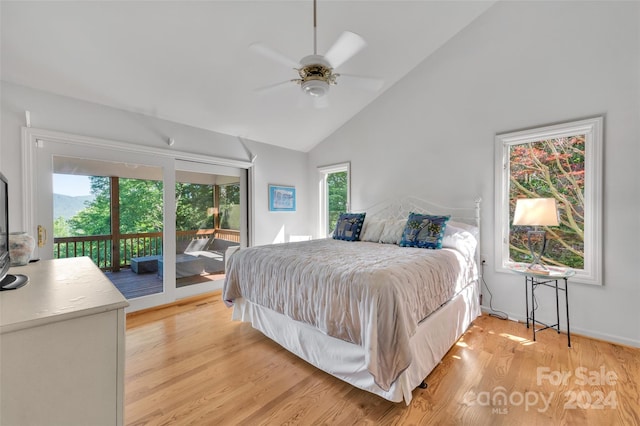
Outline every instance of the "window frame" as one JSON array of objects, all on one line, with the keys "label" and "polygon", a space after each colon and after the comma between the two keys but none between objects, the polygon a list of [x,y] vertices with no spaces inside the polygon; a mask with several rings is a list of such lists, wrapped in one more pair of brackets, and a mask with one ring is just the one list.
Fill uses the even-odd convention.
[{"label": "window frame", "polygon": [[318,167],[318,171],[320,176],[319,185],[319,204],[320,208],[319,215],[319,235],[325,237],[329,235],[328,224],[329,219],[328,210],[328,186],[327,178],[329,174],[340,172],[347,172],[347,196],[346,211],[349,212],[351,208],[351,179],[350,162],[344,162],[331,165]]},{"label": "window frame", "polygon": [[576,274],[572,281],[595,285],[602,285],[602,264],[603,260],[602,243],[602,221],[603,199],[602,185],[603,157],[603,117],[599,117],[513,132],[495,135],[495,195],[495,217],[496,237],[494,244],[495,269],[499,272],[508,272],[509,258],[509,235],[511,227],[509,213],[509,199],[510,171],[509,154],[511,146],[543,140],[580,134],[585,135],[584,240],[584,269],[576,270]]}]

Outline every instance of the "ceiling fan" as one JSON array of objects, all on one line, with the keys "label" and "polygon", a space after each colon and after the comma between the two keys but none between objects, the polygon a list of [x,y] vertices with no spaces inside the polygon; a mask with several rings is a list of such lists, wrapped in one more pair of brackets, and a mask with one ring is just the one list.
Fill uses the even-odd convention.
[{"label": "ceiling fan", "polygon": [[317,50],[317,33],[316,0],[313,0],[313,54],[303,57],[299,62],[295,61],[275,50],[260,43],[254,43],[249,46],[251,50],[282,64],[290,67],[297,71],[299,77],[260,88],[255,90],[262,92],[286,86],[293,82],[299,85],[304,93],[313,98],[315,107],[322,107],[327,105],[326,96],[331,85],[336,85],[339,77],[340,81],[348,82],[365,90],[377,91],[383,86],[383,79],[336,73],[333,71],[358,53],[368,44],[359,34],[347,31],[343,32],[337,40],[325,55],[318,55]]}]

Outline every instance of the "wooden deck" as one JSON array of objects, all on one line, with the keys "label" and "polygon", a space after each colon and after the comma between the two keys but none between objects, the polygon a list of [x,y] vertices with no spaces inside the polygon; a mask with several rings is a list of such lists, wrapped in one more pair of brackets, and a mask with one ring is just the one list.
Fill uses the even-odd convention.
[{"label": "wooden deck", "polygon": [[[127,299],[131,299],[150,295],[163,292],[163,280],[155,273],[149,273],[137,274],[128,268],[115,272],[106,272],[104,273]],[[224,274],[204,274],[181,278],[177,280],[177,288],[190,285],[224,278]]]}]

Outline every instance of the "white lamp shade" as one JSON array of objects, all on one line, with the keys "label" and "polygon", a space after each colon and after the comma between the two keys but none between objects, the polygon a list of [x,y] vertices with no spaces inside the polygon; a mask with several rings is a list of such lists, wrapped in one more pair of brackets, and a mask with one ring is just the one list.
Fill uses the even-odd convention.
[{"label": "white lamp shade", "polygon": [[513,222],[513,225],[526,226],[559,226],[556,198],[530,198],[528,199],[517,199]]}]

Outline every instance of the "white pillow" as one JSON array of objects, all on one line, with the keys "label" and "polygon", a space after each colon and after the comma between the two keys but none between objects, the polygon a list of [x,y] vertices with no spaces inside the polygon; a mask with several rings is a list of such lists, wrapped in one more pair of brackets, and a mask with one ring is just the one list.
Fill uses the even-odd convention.
[{"label": "white pillow", "polygon": [[451,248],[456,250],[463,254],[463,255],[467,261],[471,261],[475,255],[477,245],[477,241],[471,232],[458,228],[449,224],[447,224],[442,242],[442,248]]},{"label": "white pillow", "polygon": [[361,241],[375,242],[379,241],[384,228],[385,222],[381,220],[369,219],[365,219],[362,233],[360,236]]},{"label": "white pillow", "polygon": [[380,243],[395,244],[399,244],[403,234],[404,229],[406,225],[407,219],[401,220],[391,220],[384,222],[384,228],[381,234],[379,241]]},{"label": "white pillow", "polygon": [[[477,240],[479,236],[479,229],[477,226],[461,222],[453,221],[449,221],[447,225],[447,227],[452,226],[458,230],[462,230],[470,232],[476,239]],[[447,229],[445,229],[445,236],[447,233]],[[452,230],[451,233],[455,233]]]}]

